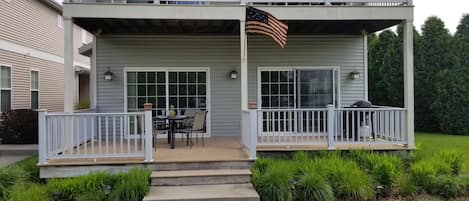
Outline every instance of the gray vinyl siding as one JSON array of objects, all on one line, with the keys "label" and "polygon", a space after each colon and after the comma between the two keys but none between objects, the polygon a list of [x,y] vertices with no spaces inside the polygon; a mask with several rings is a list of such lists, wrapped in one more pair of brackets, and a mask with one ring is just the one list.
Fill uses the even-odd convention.
[{"label": "gray vinyl siding", "polygon": [[[211,100],[209,101],[211,118],[211,130],[213,135],[234,135],[239,134],[240,108],[240,80],[228,80],[228,73],[235,69],[239,72],[239,46],[238,39],[233,37],[191,37],[145,36],[113,37],[106,36],[97,38],[97,108],[99,112],[124,112],[124,67],[210,67],[210,72]],[[106,81],[102,78],[108,67],[114,74],[112,81]]]},{"label": "gray vinyl siding", "polygon": [[[240,72],[240,54],[239,37],[233,36],[102,36],[97,39],[97,108],[99,112],[124,112],[124,67],[210,67],[210,97],[211,127],[212,135],[238,135],[240,131],[240,79],[232,80],[228,79],[228,74],[233,70]],[[365,85],[364,76],[357,80],[348,80],[348,74],[355,69],[364,75],[363,37],[359,36],[289,36],[287,48],[282,49],[269,39],[256,36],[249,36],[248,58],[249,84],[249,101],[256,101],[257,93],[257,67],[332,66],[339,66],[341,74],[341,97],[342,105],[348,105],[354,101],[365,98]],[[112,81],[106,81],[101,77],[109,68],[114,74]]]},{"label": "gray vinyl siding", "polygon": [[[257,102],[257,71],[259,67],[339,67],[340,75],[340,92],[341,106],[347,106],[358,100],[366,99],[365,92],[365,76],[363,41],[363,36],[289,36],[286,49],[282,49],[275,43],[271,39],[263,37],[254,37],[250,36],[248,41],[249,45],[248,51],[249,85],[249,101]],[[360,72],[360,79],[356,80],[349,79],[349,73],[355,70]]]}]

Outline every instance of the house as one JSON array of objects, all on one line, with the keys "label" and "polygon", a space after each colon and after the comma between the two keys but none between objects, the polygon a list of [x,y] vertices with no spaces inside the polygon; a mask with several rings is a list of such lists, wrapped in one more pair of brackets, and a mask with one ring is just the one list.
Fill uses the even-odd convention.
[{"label": "house", "polygon": [[[93,170],[121,171],[136,166],[146,166],[158,170],[167,170],[184,163],[186,168],[232,167],[241,162],[254,160],[258,153],[299,150],[347,150],[351,149],[406,150],[414,148],[413,105],[413,5],[411,0],[209,0],[202,1],[115,0],[69,0],[64,2],[65,60],[65,109],[61,113],[40,112],[40,147],[39,154],[42,178],[80,175]],[[403,44],[405,108],[382,106],[349,108],[351,104],[368,98],[367,51],[367,35],[399,24],[403,24],[405,36]],[[204,148],[200,143],[190,148],[176,138],[174,150],[166,142],[166,134],[154,129],[154,120],[173,107],[179,111],[194,109],[207,112]],[[74,60],[76,46],[71,42],[75,35],[72,27],[74,23],[94,34],[95,40],[88,48],[81,49],[83,54],[91,55],[91,102],[94,112],[73,113],[73,88]],[[288,25],[287,47],[281,48],[272,39],[265,36],[245,33],[246,6],[252,6],[270,13]],[[154,135],[158,140],[154,144]]]},{"label": "house", "polygon": [[[0,7],[0,92],[0,112],[5,112],[14,109],[36,109],[40,108],[58,112],[64,110],[63,104],[64,96],[64,44],[63,39],[64,31],[63,27],[62,6],[52,0],[0,0]],[[73,98],[71,104],[75,105],[81,103],[89,102],[89,95],[85,95],[89,84],[86,82],[89,75],[90,63],[89,57],[78,55],[78,47],[92,41],[92,35],[75,25],[73,29],[75,36],[73,42],[77,48],[73,51],[75,55],[73,62],[73,76],[71,80],[75,80],[76,89],[72,90]]]}]

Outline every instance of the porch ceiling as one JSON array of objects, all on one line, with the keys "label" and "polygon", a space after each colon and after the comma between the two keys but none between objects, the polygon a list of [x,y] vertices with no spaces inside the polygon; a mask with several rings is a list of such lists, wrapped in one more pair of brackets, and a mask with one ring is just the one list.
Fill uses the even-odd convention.
[{"label": "porch ceiling", "polygon": [[[239,35],[239,22],[235,20],[179,20],[141,19],[113,19],[91,18],[75,18],[75,23],[92,33],[104,35],[109,34],[123,35],[128,34],[146,35],[157,34],[196,34],[207,35],[214,34]],[[399,24],[400,20],[336,20],[322,21],[291,20],[287,22],[289,26],[289,34],[303,35],[308,34],[318,35],[323,34],[348,35],[354,35],[359,34],[363,31],[370,33],[374,32]]]}]

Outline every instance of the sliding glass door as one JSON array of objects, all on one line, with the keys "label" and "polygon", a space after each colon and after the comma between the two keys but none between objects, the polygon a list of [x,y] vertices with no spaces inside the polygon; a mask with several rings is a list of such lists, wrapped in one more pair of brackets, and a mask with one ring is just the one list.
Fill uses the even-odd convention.
[{"label": "sliding glass door", "polygon": [[273,69],[261,68],[259,71],[259,96],[258,101],[261,109],[271,109],[262,112],[263,123],[262,127],[264,134],[268,136],[273,132],[295,133],[302,136],[302,133],[317,133],[317,136],[324,134],[326,117],[326,112],[321,110],[306,110],[295,112],[286,109],[304,109],[325,108],[328,104],[339,105],[338,97],[338,70],[334,68],[273,68]]}]

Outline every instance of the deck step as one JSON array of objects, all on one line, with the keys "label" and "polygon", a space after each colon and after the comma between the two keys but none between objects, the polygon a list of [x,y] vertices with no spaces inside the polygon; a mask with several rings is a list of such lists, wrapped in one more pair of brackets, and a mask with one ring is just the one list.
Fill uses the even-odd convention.
[{"label": "deck step", "polygon": [[251,179],[251,173],[249,169],[212,169],[210,170],[187,170],[165,171],[156,171],[152,172],[151,177],[151,182],[152,186],[172,186],[195,185],[200,185],[223,184],[236,184],[249,183]]},{"label": "deck step", "polygon": [[189,162],[176,162],[158,163],[153,165],[152,169],[155,171],[164,171],[187,170],[200,170],[223,169],[250,169],[252,165],[253,161],[251,160],[240,160],[236,161],[211,161]]},{"label": "deck step", "polygon": [[181,186],[168,186],[150,187],[150,192],[144,197],[143,201],[259,201],[260,199],[258,194],[253,188],[252,184],[248,183],[249,184],[232,184],[210,185],[203,185]]}]

